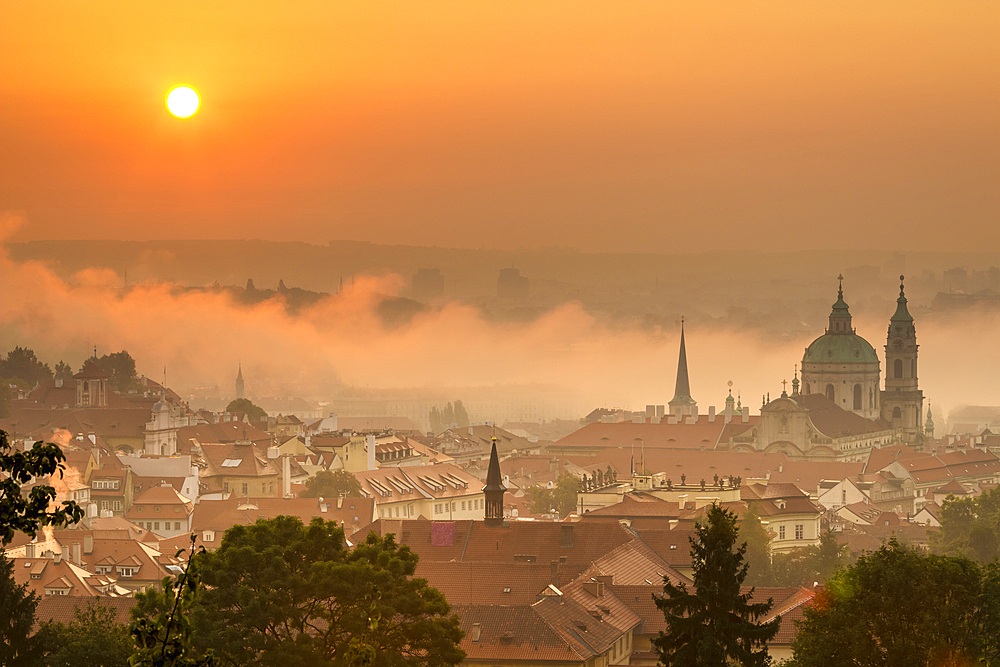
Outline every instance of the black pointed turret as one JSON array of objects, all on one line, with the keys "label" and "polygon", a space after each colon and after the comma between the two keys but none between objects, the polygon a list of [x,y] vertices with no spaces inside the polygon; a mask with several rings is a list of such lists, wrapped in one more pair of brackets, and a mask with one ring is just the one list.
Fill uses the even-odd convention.
[{"label": "black pointed turret", "polygon": [[690,387],[686,351],[683,318],[681,324],[681,336],[674,397],[669,403],[672,415],[679,410],[682,415],[694,414],[692,406],[696,406],[696,401],[690,396]]},{"label": "black pointed turret", "polygon": [[490,526],[501,526],[503,521],[503,497],[507,489],[504,485],[500,467],[496,443],[496,437],[493,437],[491,455],[487,474],[486,483],[483,489],[485,497],[485,525]]}]

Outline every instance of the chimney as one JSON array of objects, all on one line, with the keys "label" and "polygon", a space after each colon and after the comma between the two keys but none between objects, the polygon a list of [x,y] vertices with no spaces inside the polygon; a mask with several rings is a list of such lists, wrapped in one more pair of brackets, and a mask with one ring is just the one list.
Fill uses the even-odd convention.
[{"label": "chimney", "polygon": [[558,584],[559,576],[560,565],[558,560],[552,560],[550,566],[550,582],[553,586]]},{"label": "chimney", "polygon": [[291,473],[290,464],[290,456],[284,456],[282,459],[282,472],[281,476],[282,488],[282,497],[291,497],[291,492],[290,486],[291,482],[290,477]]},{"label": "chimney", "polygon": [[708,416],[708,420],[710,423],[714,423],[716,415],[716,411],[715,406],[710,406],[709,409]]},{"label": "chimney", "polygon": [[83,550],[85,554],[91,554],[93,551],[93,535],[84,535],[84,546]]},{"label": "chimney", "polygon": [[368,435],[366,438],[367,460],[367,470],[375,470],[377,467],[376,463],[375,450],[376,447],[375,442],[375,435]]},{"label": "chimney", "polygon": [[30,543],[26,545],[25,554],[25,558],[35,558],[35,544]]},{"label": "chimney", "polygon": [[749,421],[749,412],[748,408],[744,408],[744,412],[742,414],[742,422],[744,423],[748,423]]},{"label": "chimney", "polygon": [[77,565],[82,567],[81,543],[77,541],[73,543],[72,547],[73,557],[73,562]]},{"label": "chimney", "polygon": [[481,623],[474,623],[472,627],[471,633],[471,637],[473,642],[479,642],[481,635]]}]

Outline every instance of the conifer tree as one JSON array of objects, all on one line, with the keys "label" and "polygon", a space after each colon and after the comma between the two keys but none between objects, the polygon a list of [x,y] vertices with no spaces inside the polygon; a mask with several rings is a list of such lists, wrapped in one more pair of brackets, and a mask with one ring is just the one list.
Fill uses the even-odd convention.
[{"label": "conifer tree", "polygon": [[17,585],[14,579],[14,564],[0,551],[0,665],[14,667],[33,665],[41,653],[41,646],[36,637],[31,637],[38,599],[34,592],[28,590],[27,584]]},{"label": "conifer tree", "polygon": [[663,597],[653,596],[657,606],[664,614],[668,627],[653,642],[665,667],[724,667],[735,664],[750,667],[768,665],[769,659],[766,643],[778,632],[780,618],[764,623],[758,621],[772,608],[773,600],[769,599],[766,603],[751,603],[752,591],[741,594],[741,586],[749,570],[745,559],[746,543],[736,548],[738,533],[735,514],[714,504],[709,508],[706,524],[696,523],[696,537],[691,539],[694,576],[694,590],[690,592],[684,583],[675,586],[665,576]]}]

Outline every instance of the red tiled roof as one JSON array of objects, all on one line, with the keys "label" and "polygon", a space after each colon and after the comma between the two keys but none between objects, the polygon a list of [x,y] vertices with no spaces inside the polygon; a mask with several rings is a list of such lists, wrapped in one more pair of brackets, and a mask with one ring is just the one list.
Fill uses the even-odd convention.
[{"label": "red tiled roof", "polygon": [[131,611],[136,605],[136,599],[131,597],[89,597],[52,595],[54,596],[44,596],[39,600],[35,613],[35,631],[44,622],[51,621],[69,624],[75,620],[76,611],[92,604],[110,608],[114,613],[114,621],[120,624],[126,625],[131,622]]},{"label": "red tiled roof", "polygon": [[809,417],[813,424],[822,434],[833,438],[892,430],[892,424],[883,418],[871,420],[839,407],[824,394],[800,394],[794,397],[794,401],[809,411]]},{"label": "red tiled roof", "polygon": [[726,425],[722,417],[716,416],[715,422],[708,422],[708,415],[701,415],[695,424],[678,423],[669,425],[665,420],[658,424],[625,422],[613,423],[591,423],[553,443],[550,448],[577,448],[600,449],[620,446],[631,453],[633,445],[635,448],[637,461],[642,447],[647,450],[654,449],[669,449],[710,450],[715,448]]}]

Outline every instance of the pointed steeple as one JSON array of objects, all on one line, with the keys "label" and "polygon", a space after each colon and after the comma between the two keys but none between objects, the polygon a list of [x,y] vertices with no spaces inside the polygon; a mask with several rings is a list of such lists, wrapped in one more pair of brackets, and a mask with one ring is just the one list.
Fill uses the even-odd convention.
[{"label": "pointed steeple", "polygon": [[833,305],[829,321],[829,327],[826,332],[828,334],[853,334],[852,319],[848,304],[844,301],[842,286],[843,278],[842,274],[838,276],[839,285],[838,290],[838,299]]},{"label": "pointed steeple", "polygon": [[235,384],[236,394],[236,398],[244,398],[244,379],[242,375],[241,361],[238,370],[238,374],[236,378]]},{"label": "pointed steeple", "polygon": [[924,432],[927,437],[933,439],[934,435],[935,425],[932,416],[931,404],[928,400],[928,407],[926,420],[924,428]]},{"label": "pointed steeple", "polygon": [[483,490],[485,497],[485,526],[500,526],[503,522],[503,497],[506,490],[501,473],[497,449],[497,439],[494,435],[492,439],[492,448],[485,486]]},{"label": "pointed steeple", "polygon": [[907,300],[904,291],[904,276],[900,274],[900,293],[897,299],[897,308],[891,319],[891,323],[913,323],[913,318],[909,313],[907,307]]},{"label": "pointed steeple", "polygon": [[684,329],[684,320],[682,316],[681,323],[681,336],[674,397],[669,403],[671,415],[679,413],[684,416],[697,414],[697,404],[690,394],[690,389]]}]

